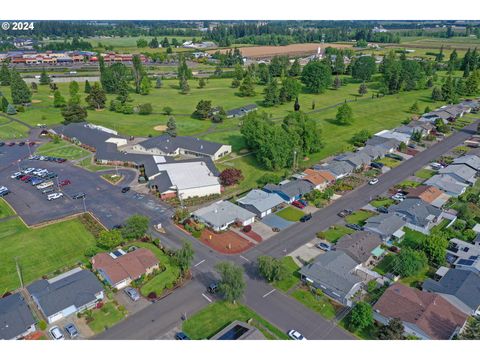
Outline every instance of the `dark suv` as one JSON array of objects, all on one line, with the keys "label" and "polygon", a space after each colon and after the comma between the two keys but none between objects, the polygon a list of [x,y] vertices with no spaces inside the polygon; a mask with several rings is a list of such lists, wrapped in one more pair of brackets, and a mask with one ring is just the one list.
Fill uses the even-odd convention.
[{"label": "dark suv", "polygon": [[215,281],[214,283],[212,283],[208,286],[207,291],[212,294],[215,294],[218,290],[218,285]]}]

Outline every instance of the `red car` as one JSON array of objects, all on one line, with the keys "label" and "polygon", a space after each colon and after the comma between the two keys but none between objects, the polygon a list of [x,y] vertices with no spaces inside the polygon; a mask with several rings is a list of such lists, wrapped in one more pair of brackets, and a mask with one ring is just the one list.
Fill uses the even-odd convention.
[{"label": "red car", "polygon": [[8,146],[14,146],[15,144],[15,142],[11,142],[6,145]]},{"label": "red car", "polygon": [[60,181],[59,185],[61,186],[65,186],[71,184],[71,181],[67,179]]},{"label": "red car", "polygon": [[29,180],[32,176],[30,175],[26,175],[22,177],[21,176],[20,180],[25,182]]},{"label": "red car", "polygon": [[305,205],[301,203],[302,202],[295,200],[297,201],[293,201],[292,204],[294,206],[301,209],[305,208]]}]

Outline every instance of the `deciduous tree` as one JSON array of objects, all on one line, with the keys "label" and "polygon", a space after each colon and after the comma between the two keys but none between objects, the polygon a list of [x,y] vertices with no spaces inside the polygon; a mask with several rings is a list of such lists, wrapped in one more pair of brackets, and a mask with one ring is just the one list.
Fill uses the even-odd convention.
[{"label": "deciduous tree", "polygon": [[243,276],[243,269],[233,263],[229,262],[219,262],[215,267],[219,273],[221,278],[219,282],[218,287],[220,292],[227,301],[231,302],[236,303],[237,300],[241,298],[245,290],[246,286]]}]

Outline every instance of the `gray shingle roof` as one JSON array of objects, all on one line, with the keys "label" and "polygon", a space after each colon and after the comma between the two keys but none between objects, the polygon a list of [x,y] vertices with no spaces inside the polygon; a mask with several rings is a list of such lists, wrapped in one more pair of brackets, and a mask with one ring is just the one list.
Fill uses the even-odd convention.
[{"label": "gray shingle roof", "polygon": [[431,279],[427,279],[423,284],[423,289],[429,291],[446,294],[453,295],[473,310],[476,310],[480,305],[480,275],[472,271],[457,269],[449,269],[447,273],[438,281],[435,281]]},{"label": "gray shingle roof", "polygon": [[236,108],[229,110],[226,112],[227,116],[235,116],[237,117],[242,116],[249,112],[257,109],[257,105],[253,104],[249,104],[238,108]]},{"label": "gray shingle roof", "polygon": [[16,293],[0,299],[0,339],[9,340],[14,338],[25,332],[31,325],[35,324],[35,321],[27,304],[20,293]]},{"label": "gray shingle roof", "polygon": [[383,147],[383,148],[388,150],[397,148],[400,144],[400,143],[401,142],[396,139],[387,138],[378,136],[373,136],[373,137],[368,140],[367,139],[366,145],[379,146]]},{"label": "gray shingle roof", "polygon": [[255,217],[255,214],[247,210],[228,201],[219,201],[208,206],[201,208],[191,213],[195,216],[212,225],[217,227],[221,227],[224,225],[238,220],[243,221]]},{"label": "gray shingle roof", "polygon": [[159,136],[151,138],[137,144],[143,146],[146,150],[150,149],[157,148],[164,153],[174,153],[178,149],[183,149],[197,153],[213,156],[224,144],[206,141],[198,138],[185,136],[179,136],[173,137],[167,134]]},{"label": "gray shingle roof", "polygon": [[357,168],[366,165],[370,164],[371,160],[372,160],[370,156],[365,152],[361,150],[357,152],[353,152],[345,153],[340,155],[335,158],[336,161],[347,162],[353,165]]},{"label": "gray shingle roof", "polygon": [[366,231],[357,231],[352,234],[348,234],[341,237],[335,245],[336,250],[343,251],[354,260],[359,263],[363,263],[369,259],[372,255],[371,252],[382,243],[382,240],[378,234],[372,232]]},{"label": "gray shingle roof", "polygon": [[424,227],[428,225],[434,218],[439,216],[442,212],[442,211],[431,205],[419,199],[411,199],[407,198],[407,199],[400,203],[389,208],[389,212],[395,213],[404,218],[406,222],[417,226]]},{"label": "gray shingle roof", "polygon": [[351,173],[354,169],[353,165],[347,162],[341,161],[336,161],[334,160],[327,164],[315,165],[312,167],[316,170],[321,170],[328,171],[334,175],[336,177],[347,175]]},{"label": "gray shingle roof", "polygon": [[380,214],[371,218],[367,219],[364,228],[366,229],[370,229],[386,237],[391,237],[396,231],[400,229],[404,226],[406,222],[400,217],[398,215],[389,213],[390,214]]},{"label": "gray shingle roof", "polygon": [[424,184],[434,186],[441,190],[446,192],[452,195],[457,196],[463,193],[468,185],[469,184],[462,183],[458,181],[449,174],[437,174],[427,180]]},{"label": "gray shingle roof", "polygon": [[310,182],[303,180],[293,180],[288,182],[281,185],[267,184],[263,189],[270,191],[279,191],[291,198],[308,193],[313,190],[313,186]]},{"label": "gray shingle roof", "polygon": [[480,157],[479,157],[475,155],[465,155],[454,159],[453,164],[464,164],[468,166],[477,171],[479,171],[480,169]]},{"label": "gray shingle roof", "polygon": [[72,139],[74,138],[84,144],[97,148],[104,146],[105,142],[112,137],[115,138],[125,139],[125,137],[93,128],[89,127],[87,122],[82,122],[80,123],[71,123],[67,125],[59,126],[53,129],[57,134],[62,134],[67,137]]},{"label": "gray shingle roof", "polygon": [[475,181],[475,176],[477,172],[477,171],[466,165],[462,164],[452,164],[440,170],[439,171],[440,174],[451,174],[455,175],[466,182],[470,182],[471,183]]},{"label": "gray shingle roof", "polygon": [[257,209],[258,211],[263,212],[273,208],[284,202],[284,201],[278,194],[274,193],[268,193],[264,191],[258,189],[254,189],[249,192],[246,196],[239,199],[236,201],[240,204],[246,205],[250,205]]},{"label": "gray shingle roof", "polygon": [[87,270],[81,270],[53,282],[44,279],[36,281],[27,287],[29,293],[37,299],[43,311],[47,317],[55,314],[73,305],[79,308],[95,300],[95,295],[103,290],[103,286],[94,274]]}]

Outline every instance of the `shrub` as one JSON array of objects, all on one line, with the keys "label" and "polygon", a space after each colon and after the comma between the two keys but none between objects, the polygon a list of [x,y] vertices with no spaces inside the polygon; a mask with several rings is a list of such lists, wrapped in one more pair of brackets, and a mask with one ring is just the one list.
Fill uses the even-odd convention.
[{"label": "shrub", "polygon": [[173,113],[173,109],[171,107],[167,106],[166,105],[163,109],[164,114],[167,115],[171,115]]},{"label": "shrub", "polygon": [[138,106],[138,111],[140,115],[147,115],[152,113],[153,111],[152,105],[149,103],[145,103],[147,104],[142,104]]},{"label": "shrub", "polygon": [[47,327],[47,323],[43,320],[40,320],[38,323],[38,328],[39,326],[40,330],[45,331]]},{"label": "shrub", "polygon": [[156,292],[152,291],[154,292],[150,292],[147,297],[152,300],[157,298],[157,296]]}]

